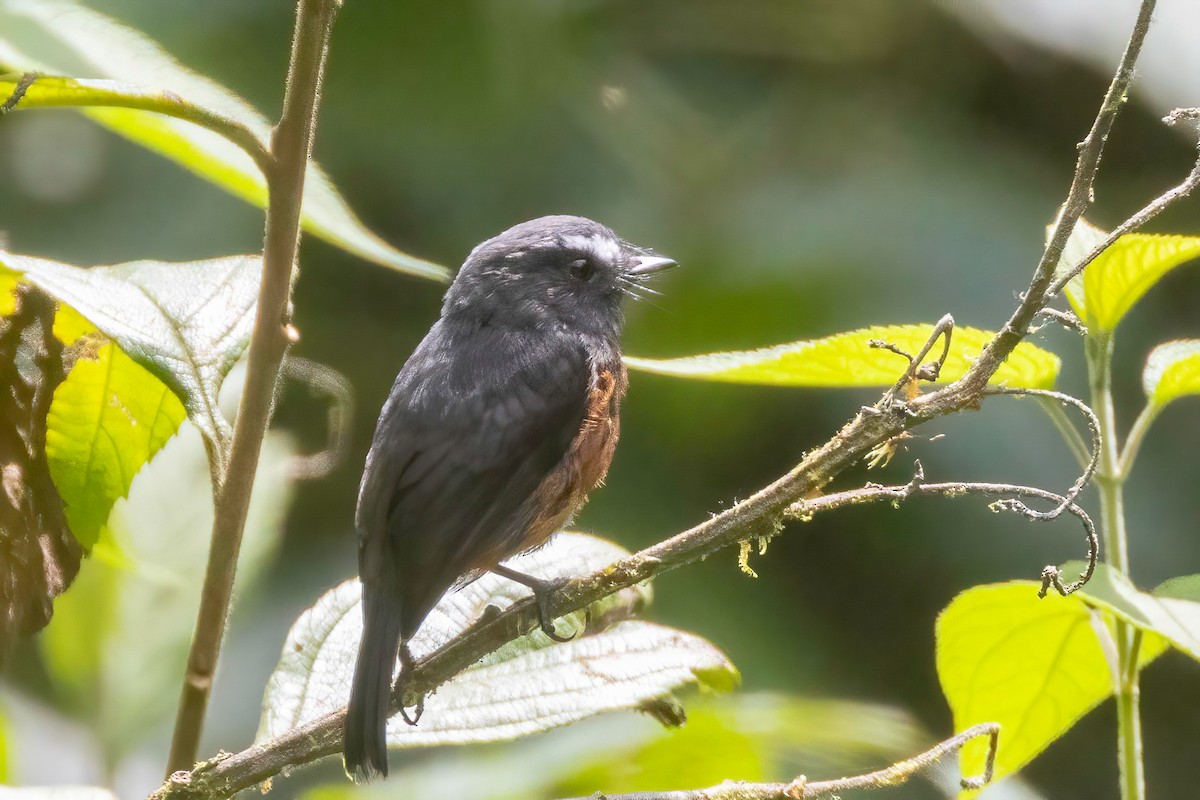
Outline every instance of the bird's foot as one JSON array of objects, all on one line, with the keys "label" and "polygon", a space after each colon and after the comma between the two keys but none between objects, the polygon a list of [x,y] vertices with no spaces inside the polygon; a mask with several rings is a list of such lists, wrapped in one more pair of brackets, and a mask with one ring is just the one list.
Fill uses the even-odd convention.
[{"label": "bird's foot", "polygon": [[419,698],[410,717],[407,709],[404,704],[404,698],[407,681],[413,672],[414,664],[408,642],[402,642],[399,655],[400,671],[395,682],[394,693],[400,700],[399,714],[406,724],[415,727],[423,714],[425,698],[423,695]]},{"label": "bird's foot", "polygon": [[402,705],[399,710],[399,714],[406,724],[413,727],[417,725],[424,711],[424,696],[422,696],[414,707],[411,718],[409,715],[408,709]]},{"label": "bird's foot", "polygon": [[518,583],[527,587],[532,591],[538,610],[539,625],[541,630],[552,640],[559,643],[569,642],[575,638],[574,634],[563,636],[557,632],[554,626],[554,619],[550,612],[549,605],[549,595],[562,584],[563,580],[550,580],[538,578],[512,569],[502,565],[497,565],[491,571],[500,576]]}]

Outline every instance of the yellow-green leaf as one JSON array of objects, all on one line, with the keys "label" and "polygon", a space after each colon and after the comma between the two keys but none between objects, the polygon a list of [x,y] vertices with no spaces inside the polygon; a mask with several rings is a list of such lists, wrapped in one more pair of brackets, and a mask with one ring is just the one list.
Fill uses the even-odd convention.
[{"label": "yellow-green leaf", "polygon": [[[628,367],[649,372],[693,379],[750,384],[808,387],[885,387],[894,384],[907,366],[905,359],[887,350],[871,347],[872,339],[887,342],[915,355],[929,338],[933,325],[894,325],[865,328],[818,339],[801,341],[748,351],[722,352],[672,359],[625,358]],[[1034,345],[1022,341],[991,379],[994,384],[1025,388],[1047,388],[1053,385],[1061,364],[1057,356]],[[940,382],[950,382],[962,376],[995,334],[968,327],[955,327],[949,355],[941,372]],[[939,344],[930,356],[930,360],[942,352]]]},{"label": "yellow-green leaf", "polygon": [[26,73],[14,72],[0,76],[0,96],[7,99],[21,87],[21,95],[10,110],[38,108],[71,107],[121,107],[183,118],[202,123],[201,117],[216,115],[190,103],[176,94],[164,90],[126,84],[114,80],[73,78],[35,73],[32,82],[26,79]]},{"label": "yellow-green leaf", "polygon": [[[1037,583],[1019,581],[1009,583],[974,587],[958,595],[940,615],[936,624],[937,669],[942,688],[953,712],[956,731],[984,722],[995,722],[1001,725],[995,770],[997,779],[1019,770],[1074,725],[1076,721],[1113,693],[1112,668],[1096,633],[1110,629],[1113,615],[1088,604],[1102,605],[1081,592],[1064,598],[1054,595],[1039,600]],[[961,755],[962,775],[977,775],[983,771],[986,741],[968,743]],[[1166,649],[1167,641],[1153,632],[1144,634],[1140,662],[1143,667]]]},{"label": "yellow-green leaf", "polygon": [[[72,105],[98,123],[260,207],[266,203],[266,181],[253,160],[239,145],[199,123],[205,115],[239,122],[262,147],[270,140],[271,124],[247,102],[214,81],[186,69],[146,36],[69,0],[0,0],[0,71],[18,73],[34,70],[44,73],[88,72],[93,76],[112,80],[90,81],[54,78],[37,81],[27,94],[29,105]],[[305,230],[360,257],[403,272],[437,280],[447,280],[446,269],[393,248],[364,226],[318,165],[310,164],[303,198],[302,221]],[[0,99],[6,99],[15,87],[18,74],[0,77]],[[95,107],[129,105],[134,108]]]},{"label": "yellow-green leaf", "polygon": [[261,271],[260,256],[232,256],[202,261],[177,263],[149,261],[86,268],[0,251],[0,268],[16,271],[60,301],[54,334],[68,343],[95,325],[132,357],[175,391],[200,429],[210,441],[220,443],[229,437],[229,425],[217,407],[217,396],[223,380],[245,348],[252,329]]},{"label": "yellow-green leaf", "polygon": [[[1137,301],[1169,271],[1200,256],[1200,237],[1173,235],[1127,234],[1120,237],[1085,268],[1081,278],[1076,276],[1065,288],[1068,300],[1090,331],[1112,331]],[[1109,234],[1081,218],[1074,229],[1060,260],[1057,273],[1064,274],[1104,241]]]},{"label": "yellow-green leaf", "polygon": [[18,275],[11,273],[0,272],[0,317],[5,317],[10,315],[16,311],[16,303],[15,290],[21,279]]},{"label": "yellow-green leaf", "polygon": [[[74,309],[59,302],[54,318],[53,333],[63,344],[69,345],[85,334],[93,331],[97,328]],[[20,273],[5,269],[3,255],[0,255],[0,317],[11,315],[15,310],[15,288],[25,280]]]},{"label": "yellow-green leaf", "polygon": [[112,343],[100,347],[94,358],[81,357],[55,392],[47,420],[47,454],[52,477],[63,499],[70,530],[85,547],[95,545],[116,500],[126,495],[136,473],[177,430],[186,415],[182,404],[172,391]]},{"label": "yellow-green leaf", "polygon": [[1176,340],[1159,345],[1148,355],[1143,374],[1143,388],[1151,404],[1161,407],[1183,396],[1200,394],[1200,340]]},{"label": "yellow-green leaf", "polygon": [[7,783],[9,780],[9,749],[7,744],[9,735],[8,724],[7,719],[3,713],[3,709],[0,707],[0,785]]}]

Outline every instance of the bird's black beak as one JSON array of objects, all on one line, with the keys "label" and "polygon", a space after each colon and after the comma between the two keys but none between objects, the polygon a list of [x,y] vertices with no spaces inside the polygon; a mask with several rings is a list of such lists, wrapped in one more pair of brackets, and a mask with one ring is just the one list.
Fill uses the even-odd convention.
[{"label": "bird's black beak", "polygon": [[675,260],[665,257],[654,255],[637,256],[633,261],[633,266],[627,270],[629,274],[638,277],[647,277],[678,266]]}]

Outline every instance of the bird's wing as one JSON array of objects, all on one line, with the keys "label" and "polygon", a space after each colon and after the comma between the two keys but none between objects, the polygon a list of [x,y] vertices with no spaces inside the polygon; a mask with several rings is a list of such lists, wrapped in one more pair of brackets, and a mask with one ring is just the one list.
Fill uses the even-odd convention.
[{"label": "bird's wing", "polygon": [[402,370],[382,415],[367,464],[359,499],[360,570],[364,583],[391,587],[402,601],[407,627],[414,627],[458,577],[508,555],[528,521],[521,519],[524,503],[567,452],[584,420],[590,369],[583,349],[570,339],[485,328],[458,332],[439,322]]}]

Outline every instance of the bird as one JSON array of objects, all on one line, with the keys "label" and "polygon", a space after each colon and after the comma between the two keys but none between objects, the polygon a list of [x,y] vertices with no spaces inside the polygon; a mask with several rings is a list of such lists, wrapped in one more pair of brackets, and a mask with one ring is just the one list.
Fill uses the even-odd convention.
[{"label": "bird", "polygon": [[[542,630],[561,642],[546,612],[545,597],[552,583],[505,567],[499,562],[542,545],[575,516],[591,490],[604,480],[619,437],[619,409],[628,382],[620,351],[624,297],[644,298],[647,279],[678,264],[673,260],[627,242],[606,226],[579,216],[555,215],[522,222],[473,248],[445,295],[440,316],[400,370],[380,414],[363,473],[355,518],[362,597],[363,628],[345,721],[343,763],[348,775],[358,782],[388,775],[385,729],[394,671],[399,660],[398,689],[413,667],[409,642],[442,595],[488,571],[530,587],[537,601]],[[412,718],[401,708],[405,721],[415,725],[423,707],[418,705]]]}]

